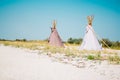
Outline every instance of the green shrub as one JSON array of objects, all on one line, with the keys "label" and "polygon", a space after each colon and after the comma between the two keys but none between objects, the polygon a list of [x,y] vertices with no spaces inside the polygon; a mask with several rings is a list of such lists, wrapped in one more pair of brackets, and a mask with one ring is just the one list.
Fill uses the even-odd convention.
[{"label": "green shrub", "polygon": [[78,39],[74,38],[76,39],[70,38],[67,40],[68,43],[73,44],[79,44],[83,41],[82,40],[81,38]]},{"label": "green shrub", "polygon": [[87,59],[92,60],[96,59],[95,58],[93,55],[89,55],[88,54]]}]

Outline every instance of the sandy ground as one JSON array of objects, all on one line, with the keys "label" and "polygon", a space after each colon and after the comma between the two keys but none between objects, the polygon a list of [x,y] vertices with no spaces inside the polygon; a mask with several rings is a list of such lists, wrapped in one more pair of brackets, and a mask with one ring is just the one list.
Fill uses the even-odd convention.
[{"label": "sandy ground", "polygon": [[[29,52],[24,50],[24,49],[15,48],[8,46],[10,47],[8,47],[1,45],[0,46],[0,80],[120,80],[120,65],[108,65],[107,63],[103,62],[102,64],[98,65],[95,66],[97,67],[92,67],[78,68],[72,65],[58,62],[57,61],[53,61],[50,56],[39,54],[38,56],[37,52]],[[88,64],[90,64],[89,62]]]}]

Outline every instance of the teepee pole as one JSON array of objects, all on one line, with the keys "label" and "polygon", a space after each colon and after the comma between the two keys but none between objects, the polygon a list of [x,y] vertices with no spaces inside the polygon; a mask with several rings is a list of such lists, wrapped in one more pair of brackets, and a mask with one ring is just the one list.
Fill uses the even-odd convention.
[{"label": "teepee pole", "polygon": [[98,36],[103,43],[104,44],[108,47],[107,48],[111,49],[106,43],[103,39],[102,41],[102,38],[100,38],[101,37],[96,34],[97,38]]},{"label": "teepee pole", "polygon": [[54,20],[53,23],[53,27],[55,30],[56,26],[56,20]]},{"label": "teepee pole", "polygon": [[99,38],[103,43],[104,44],[108,47],[106,48],[112,49],[102,40],[103,39],[99,36],[92,30],[92,31],[94,34],[95,35],[97,36],[95,37],[99,37]]},{"label": "teepee pole", "polygon": [[[94,18],[94,16],[89,16],[87,17],[88,21],[88,25],[92,26],[92,22]],[[101,38],[90,28],[88,29],[91,29],[95,36],[100,38],[100,39],[103,43],[104,44],[109,48],[111,48],[101,39],[103,38]]]},{"label": "teepee pole", "polygon": [[87,16],[88,22],[89,25],[92,26],[92,22],[94,18],[94,16]]}]

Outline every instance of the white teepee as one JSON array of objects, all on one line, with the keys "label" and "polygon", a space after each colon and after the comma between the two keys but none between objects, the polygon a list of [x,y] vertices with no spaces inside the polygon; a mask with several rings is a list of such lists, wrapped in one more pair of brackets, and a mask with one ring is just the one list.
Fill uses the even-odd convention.
[{"label": "white teepee", "polygon": [[93,28],[92,29],[92,24],[93,16],[89,16],[87,17],[88,19],[88,23],[89,23],[87,27],[86,26],[86,31],[85,35],[83,39],[83,41],[80,47],[80,50],[101,50],[102,48],[102,47],[99,42]]}]

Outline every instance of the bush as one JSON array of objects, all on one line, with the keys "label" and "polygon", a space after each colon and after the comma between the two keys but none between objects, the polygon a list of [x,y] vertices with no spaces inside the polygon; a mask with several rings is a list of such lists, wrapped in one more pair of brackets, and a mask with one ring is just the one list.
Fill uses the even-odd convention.
[{"label": "bush", "polygon": [[[111,41],[108,39],[103,39],[99,42],[101,42],[103,47],[108,47],[109,45],[110,48],[119,49],[120,49],[120,42],[118,41]],[[107,45],[108,46],[106,46],[106,45]]]},{"label": "bush", "polygon": [[72,38],[69,38],[67,41],[68,43],[73,44],[74,43]]},{"label": "bush", "polygon": [[82,40],[81,38],[77,39],[69,38],[67,41],[68,43],[73,44],[81,44]]},{"label": "bush", "polygon": [[24,42],[28,40],[24,39],[17,39],[14,41],[23,41]]},{"label": "bush", "polygon": [[0,39],[0,41],[6,41],[6,39]]},{"label": "bush", "polygon": [[95,58],[93,55],[89,55],[88,54],[87,59],[92,60],[96,59]]},{"label": "bush", "polygon": [[[107,46],[111,47],[112,45],[112,41],[111,41],[108,39],[102,39],[102,41],[101,42],[103,47],[107,47]],[[104,42],[103,43],[103,41],[104,41]]]}]

